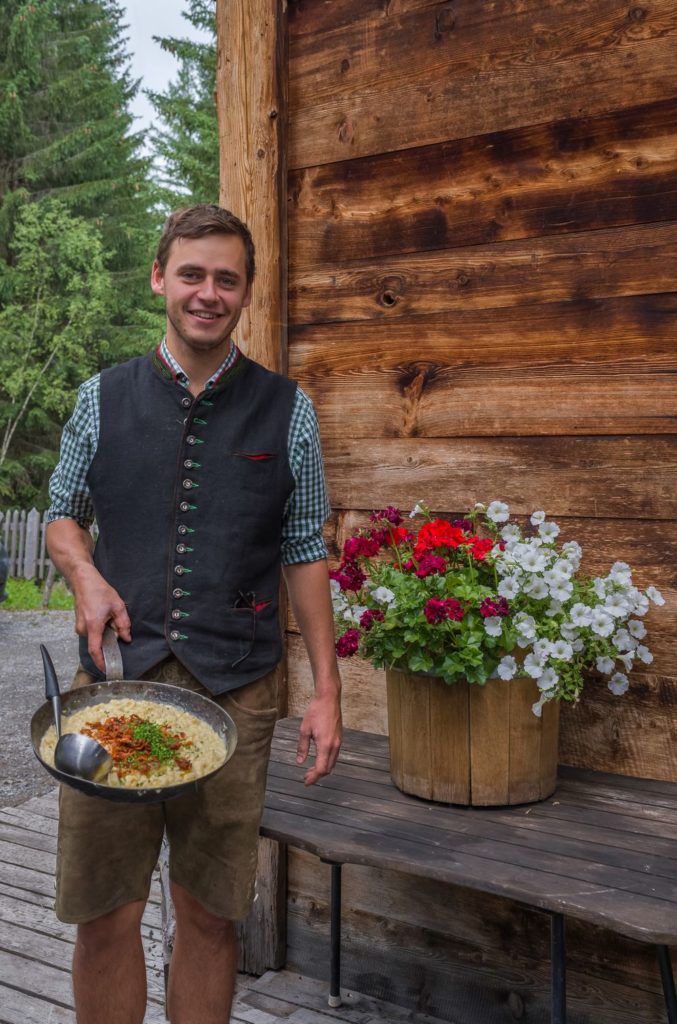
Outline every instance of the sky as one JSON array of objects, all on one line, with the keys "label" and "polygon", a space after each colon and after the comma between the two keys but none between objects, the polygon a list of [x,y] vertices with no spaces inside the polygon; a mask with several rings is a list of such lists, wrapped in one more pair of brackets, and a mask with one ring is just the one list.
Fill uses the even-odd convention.
[{"label": "sky", "polygon": [[159,44],[153,41],[152,35],[185,37],[198,39],[204,37],[180,14],[185,8],[184,0],[124,0],[121,4],[126,13],[125,20],[129,27],[126,31],[128,38],[127,48],[131,56],[131,68],[134,78],[142,78],[141,88],[131,107],[132,113],[140,119],[135,122],[135,129],[141,130],[148,127],[154,118],[154,108],[140,90],[147,87],[155,91],[163,91],[170,80],[175,76],[178,65],[174,58],[160,48]]}]

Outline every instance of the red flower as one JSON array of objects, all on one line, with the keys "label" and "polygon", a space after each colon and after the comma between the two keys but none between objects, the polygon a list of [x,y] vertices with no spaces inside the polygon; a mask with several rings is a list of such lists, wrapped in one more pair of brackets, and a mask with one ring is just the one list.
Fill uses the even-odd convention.
[{"label": "red flower", "polygon": [[423,609],[425,617],[429,624],[437,624],[443,621],[447,618],[447,611],[444,600],[434,598],[430,598],[427,602]]},{"label": "red flower", "polygon": [[416,572],[416,576],[420,578],[424,578],[433,574],[446,572],[447,564],[441,556],[430,554],[425,554],[421,559],[419,566]]},{"label": "red flower", "polygon": [[419,559],[425,552],[441,547],[457,548],[463,543],[467,541],[463,530],[457,527],[452,526],[448,521],[437,519],[422,526],[418,533],[414,556]]},{"label": "red flower", "polygon": [[359,567],[358,565],[352,562],[343,562],[338,570],[330,570],[329,575],[330,579],[337,580],[342,591],[358,591],[366,581],[366,576]]},{"label": "red flower", "polygon": [[358,650],[360,634],[356,629],[349,629],[339,638],[336,644],[336,650],[337,656],[343,658],[353,656]]},{"label": "red flower", "polygon": [[494,541],[490,538],[476,538],[473,543],[471,549],[472,556],[478,561],[483,561],[494,546]]},{"label": "red flower", "polygon": [[507,600],[502,597],[495,600],[488,598],[483,601],[480,607],[480,614],[485,618],[497,616],[505,616],[509,614],[509,606]]},{"label": "red flower", "polygon": [[375,621],[384,621],[384,612],[377,609],[368,609],[360,616],[360,626],[366,631],[370,630]]},{"label": "red flower", "polygon": [[360,535],[349,538],[345,543],[343,552],[344,561],[348,562],[352,562],[359,557],[372,557],[378,554],[381,544],[378,538],[372,535]]},{"label": "red flower", "polygon": [[399,545],[411,538],[411,535],[405,527],[393,526],[388,530],[385,542],[388,546]]},{"label": "red flower", "polygon": [[456,528],[460,529],[467,533],[470,533],[472,529],[472,523],[469,519],[461,518],[453,521],[452,526]]}]

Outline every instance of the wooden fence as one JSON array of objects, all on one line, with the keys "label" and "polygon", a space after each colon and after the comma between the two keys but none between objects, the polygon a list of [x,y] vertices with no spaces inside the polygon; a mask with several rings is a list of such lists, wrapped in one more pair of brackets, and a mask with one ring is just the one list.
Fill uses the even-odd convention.
[{"label": "wooden fence", "polygon": [[35,507],[29,511],[16,509],[0,512],[0,537],[9,555],[9,577],[44,580],[48,576],[52,564],[47,555],[45,537],[47,511],[39,512]]}]

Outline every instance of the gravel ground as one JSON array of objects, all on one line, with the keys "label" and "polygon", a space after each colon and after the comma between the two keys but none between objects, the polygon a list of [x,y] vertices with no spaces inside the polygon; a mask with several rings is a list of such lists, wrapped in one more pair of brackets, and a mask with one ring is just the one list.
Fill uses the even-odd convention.
[{"label": "gravel ground", "polygon": [[55,782],[34,757],[30,740],[30,721],[34,712],[44,701],[44,679],[39,644],[44,643],[52,657],[62,689],[68,689],[78,663],[77,640],[74,631],[73,611],[3,611],[0,605],[0,806],[16,805],[53,787]]}]

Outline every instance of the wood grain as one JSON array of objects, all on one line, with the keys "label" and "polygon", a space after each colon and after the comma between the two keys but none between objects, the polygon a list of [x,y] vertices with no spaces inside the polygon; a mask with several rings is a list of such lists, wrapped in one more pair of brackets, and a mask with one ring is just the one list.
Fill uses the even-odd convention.
[{"label": "wood grain", "polygon": [[289,314],[292,325],[378,320],[481,309],[499,310],[540,303],[599,299],[622,296],[670,292],[674,286],[673,266],[677,261],[677,223],[669,222],[542,237],[525,241],[507,241],[436,251],[349,261],[324,267],[298,267],[290,281]]},{"label": "wood grain", "polygon": [[246,222],[252,234],[256,248],[257,273],[251,305],[243,310],[236,339],[246,354],[269,368],[285,373],[286,365],[287,228],[283,184],[286,179],[286,99],[285,6],[272,0],[235,0],[216,4],[217,52],[216,92],[220,153],[220,203]]},{"label": "wood grain", "polygon": [[[453,142],[417,147],[405,152],[380,152],[368,159],[311,167],[291,173],[289,179],[289,224],[290,262],[294,270],[409,252],[428,251],[674,219],[677,170],[675,115],[677,100],[663,98],[657,103],[614,112],[597,118],[577,118],[508,131],[466,136]],[[544,113],[539,122],[550,121]]]},{"label": "wood grain", "polygon": [[[673,10],[669,28],[661,37],[610,46],[595,54],[579,53],[533,65],[517,58],[511,66],[479,68],[467,73],[450,71],[437,77],[422,58],[416,81],[378,83],[363,89],[351,89],[347,83],[336,96],[291,109],[289,141],[289,166],[294,169],[408,149],[547,122],[602,115],[623,108],[660,101],[676,93],[675,63],[677,23]],[[632,80],[632,91],[626,86]]]},{"label": "wood grain", "polygon": [[[436,510],[466,511],[478,501],[506,500],[514,514],[523,516],[543,507],[552,516],[603,520],[595,534],[591,522],[567,524],[567,531],[580,529],[598,545],[632,543],[633,531],[640,530],[634,555],[643,558],[653,550],[652,566],[663,564],[663,573],[677,563],[674,529],[656,521],[677,519],[677,436],[639,437],[552,437],[375,438],[364,441],[330,434],[322,443],[332,505],[337,510],[368,510],[393,504],[408,512],[420,499]],[[646,525],[612,523],[623,520],[654,520]]]}]

